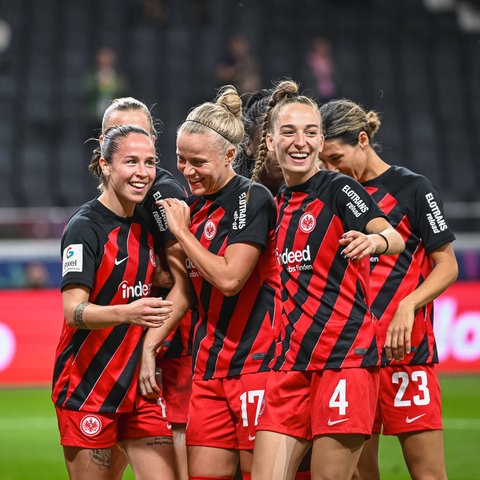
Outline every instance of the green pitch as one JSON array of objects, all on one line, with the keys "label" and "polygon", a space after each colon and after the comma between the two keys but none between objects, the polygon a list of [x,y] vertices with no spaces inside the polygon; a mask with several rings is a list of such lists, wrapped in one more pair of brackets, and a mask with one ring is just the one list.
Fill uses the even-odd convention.
[{"label": "green pitch", "polygon": [[[50,390],[43,388],[35,389],[0,389],[0,480],[62,480],[67,478],[53,406],[50,400]],[[480,476],[480,376],[462,377],[441,377],[443,396],[443,412],[445,431],[446,464],[450,480],[477,480]],[[380,460],[382,480],[410,480],[404,463],[398,441],[395,437],[381,437]],[[123,479],[133,480],[132,472],[128,469]]]}]

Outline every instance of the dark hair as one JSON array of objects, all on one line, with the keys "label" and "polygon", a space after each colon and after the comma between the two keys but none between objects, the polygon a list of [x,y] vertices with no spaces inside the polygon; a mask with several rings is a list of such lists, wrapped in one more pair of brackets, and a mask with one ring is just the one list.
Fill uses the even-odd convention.
[{"label": "dark hair", "polygon": [[273,89],[260,89],[248,97],[243,110],[243,119],[245,131],[245,136],[241,144],[234,161],[234,165],[236,172],[244,176],[250,177],[255,163],[256,152],[248,152],[248,145],[257,132],[262,126],[266,108]]},{"label": "dark hair", "polygon": [[132,125],[118,125],[120,126],[115,126],[108,129],[104,132],[104,140],[98,155],[92,156],[89,167],[89,171],[100,180],[98,188],[102,192],[105,188],[107,182],[100,165],[100,158],[104,158],[107,163],[111,164],[113,159],[114,154],[118,151],[120,141],[131,133],[139,133],[144,135],[151,139],[150,134],[142,128]]},{"label": "dark hair", "polygon": [[369,139],[373,148],[378,151],[381,146],[377,143],[372,143],[374,137],[380,128],[381,122],[378,113],[372,110],[367,113],[361,106],[347,99],[336,99],[328,102],[321,106],[320,111],[322,116],[324,132],[326,139],[339,139],[342,143],[354,146],[357,145],[360,132],[365,132]]},{"label": "dark hair", "polygon": [[[157,135],[157,126],[160,122],[153,119],[150,111],[144,103],[132,97],[122,97],[120,98],[114,99],[104,112],[102,120],[102,134],[105,134],[105,126],[112,113],[119,111],[139,111],[144,113],[150,125],[150,135],[155,136]],[[101,150],[99,144],[93,151],[90,162],[89,171],[96,176],[100,178],[95,171],[95,165],[98,165],[101,157]],[[94,141],[99,142],[99,139],[89,139]]]}]

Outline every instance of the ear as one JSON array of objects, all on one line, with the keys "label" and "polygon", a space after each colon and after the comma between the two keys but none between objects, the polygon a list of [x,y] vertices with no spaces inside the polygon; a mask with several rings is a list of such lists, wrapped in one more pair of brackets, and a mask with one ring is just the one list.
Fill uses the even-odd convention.
[{"label": "ear", "polygon": [[101,168],[102,172],[105,176],[109,175],[110,171],[110,166],[106,160],[102,157],[99,160],[99,164]]},{"label": "ear", "polygon": [[369,139],[367,134],[365,131],[361,131],[358,136],[358,143],[361,149],[364,150],[369,147]]},{"label": "ear", "polygon": [[235,157],[236,151],[235,147],[229,147],[226,153],[226,160],[225,164],[226,166],[230,165]]},{"label": "ear", "polygon": [[266,144],[268,151],[274,152],[274,146],[272,136],[270,133],[267,133],[266,138]]},{"label": "ear", "polygon": [[104,140],[104,136],[102,133],[99,137],[99,145],[102,146]]},{"label": "ear", "polygon": [[325,136],[322,134],[320,137],[320,139],[318,153],[321,153],[323,150],[325,142]]}]

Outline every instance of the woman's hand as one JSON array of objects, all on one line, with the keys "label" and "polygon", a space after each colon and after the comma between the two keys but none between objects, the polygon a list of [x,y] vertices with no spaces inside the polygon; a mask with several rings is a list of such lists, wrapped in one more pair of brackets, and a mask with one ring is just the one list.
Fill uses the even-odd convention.
[{"label": "woman's hand", "polygon": [[352,260],[359,260],[367,256],[374,254],[377,248],[378,242],[374,235],[367,235],[358,231],[351,230],[343,234],[343,235],[339,240],[339,244],[345,247],[341,252],[343,256]]},{"label": "woman's hand", "polygon": [[149,349],[144,346],[141,355],[139,363],[139,390],[142,396],[149,399],[156,400],[161,396],[161,387],[158,385],[156,375],[156,352]]},{"label": "woman's hand", "polygon": [[170,198],[156,201],[156,203],[164,208],[166,215],[168,228],[172,234],[176,236],[183,230],[189,230],[190,222],[190,209],[185,201],[174,198]]},{"label": "woman's hand", "polygon": [[415,305],[410,303],[406,298],[405,300],[400,302],[394,315],[388,327],[384,346],[386,355],[389,360],[403,360],[405,352],[408,355],[411,351],[411,337],[415,316]]},{"label": "woman's hand", "polygon": [[123,306],[124,310],[125,322],[145,327],[156,328],[161,327],[170,316],[173,309],[171,301],[163,300],[162,298],[150,297],[145,297],[132,302],[129,304]]}]

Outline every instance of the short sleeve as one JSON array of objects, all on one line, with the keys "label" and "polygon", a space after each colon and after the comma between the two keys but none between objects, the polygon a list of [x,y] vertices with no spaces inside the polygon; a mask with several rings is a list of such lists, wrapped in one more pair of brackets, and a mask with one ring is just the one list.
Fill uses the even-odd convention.
[{"label": "short sleeve", "polygon": [[276,213],[276,209],[274,200],[272,194],[264,186],[257,183],[253,183],[247,198],[247,190],[239,194],[237,207],[233,213],[231,228],[228,239],[228,244],[252,242],[265,247],[268,241],[270,230],[275,227]]}]

